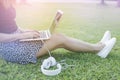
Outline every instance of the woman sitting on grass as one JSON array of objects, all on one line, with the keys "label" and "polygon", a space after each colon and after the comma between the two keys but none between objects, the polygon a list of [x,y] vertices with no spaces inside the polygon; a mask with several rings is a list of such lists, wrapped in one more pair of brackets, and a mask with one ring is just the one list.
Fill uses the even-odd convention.
[{"label": "woman sitting on grass", "polygon": [[111,50],[114,45],[116,41],[116,38],[111,38],[111,35],[109,31],[105,32],[104,36],[103,37],[98,43],[94,44],[93,44],[79,40],[65,36],[65,35],[59,33],[55,34],[53,34],[49,40],[45,40],[46,45],[45,43],[44,45],[41,41],[35,41],[21,42],[18,40],[33,38],[38,38],[40,34],[39,33],[39,32],[32,30],[34,31],[24,31],[20,30],[16,24],[15,20],[16,16],[16,12],[14,7],[13,7],[15,3],[15,0],[0,0],[0,39],[0,56],[7,61],[12,62],[20,63],[22,64],[26,64],[31,62],[32,63],[36,63],[37,59],[38,58],[47,53],[47,51],[45,47],[43,46],[47,46],[47,47],[50,51],[54,50],[58,48],[63,48],[71,51],[80,52],[82,51],[87,52],[96,52],[98,56],[102,57],[103,58],[107,57],[107,56]]}]

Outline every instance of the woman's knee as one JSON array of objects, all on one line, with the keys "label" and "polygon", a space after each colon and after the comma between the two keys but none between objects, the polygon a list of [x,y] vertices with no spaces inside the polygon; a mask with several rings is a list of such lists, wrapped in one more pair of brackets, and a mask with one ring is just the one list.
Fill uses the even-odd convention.
[{"label": "woman's knee", "polygon": [[65,35],[61,33],[56,33],[51,36],[54,38],[60,38],[60,39],[65,37]]},{"label": "woman's knee", "polygon": [[53,34],[51,38],[52,39],[56,42],[63,45],[67,40],[67,38],[64,34],[58,33],[54,34]]}]

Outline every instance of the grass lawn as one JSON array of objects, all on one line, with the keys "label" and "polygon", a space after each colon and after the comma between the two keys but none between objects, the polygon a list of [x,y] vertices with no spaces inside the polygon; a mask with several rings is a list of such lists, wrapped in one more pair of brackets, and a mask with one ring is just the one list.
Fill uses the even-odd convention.
[{"label": "grass lawn", "polygon": [[47,55],[46,55],[40,58],[36,64],[30,64],[24,65],[7,62],[3,60],[0,60],[0,80],[120,80],[120,8],[118,8],[114,5],[111,4],[106,6],[101,6],[97,4],[93,3],[90,4],[86,3],[46,3],[42,4],[38,3],[34,3],[33,5],[29,6],[25,6],[17,7],[17,19],[16,19],[18,26],[22,27],[23,28],[27,28],[39,30],[42,29],[47,29],[52,19],[55,14],[56,10],[61,9],[64,13],[58,28],[57,27],[56,32],[60,32],[69,36],[89,42],[94,43],[98,42],[102,37],[104,32],[107,30],[110,30],[113,36],[117,38],[117,42],[115,46],[112,50],[110,54],[107,58],[103,59],[91,53],[83,53],[81,52],[77,53],[68,51],[63,49],[59,49],[52,52],[54,54],[52,54],[57,60],[58,61],[65,59],[67,64],[72,64],[76,66],[72,67],[68,67],[65,71],[64,69],[59,75],[51,77],[43,75],[40,70],[41,61],[47,57],[49,56]]}]

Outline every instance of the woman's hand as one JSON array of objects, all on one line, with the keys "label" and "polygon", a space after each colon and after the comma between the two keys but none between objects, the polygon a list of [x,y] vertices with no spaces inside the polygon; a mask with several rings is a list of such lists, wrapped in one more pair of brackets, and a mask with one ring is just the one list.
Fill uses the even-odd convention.
[{"label": "woman's hand", "polygon": [[39,38],[40,37],[40,33],[37,31],[27,31],[25,32],[24,32],[16,34],[8,34],[0,33],[0,38],[1,36],[0,42],[9,42],[18,40],[27,39]]},{"label": "woman's hand", "polygon": [[39,38],[40,37],[40,33],[37,31],[27,31],[20,34],[20,39],[30,39]]}]

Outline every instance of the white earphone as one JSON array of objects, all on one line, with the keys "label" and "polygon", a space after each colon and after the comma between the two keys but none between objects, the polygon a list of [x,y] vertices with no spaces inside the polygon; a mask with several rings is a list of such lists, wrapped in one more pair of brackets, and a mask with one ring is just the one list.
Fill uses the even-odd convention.
[{"label": "white earphone", "polygon": [[[56,61],[54,57],[49,57],[49,58],[44,60],[41,66],[41,70],[43,74],[50,76],[53,76],[59,74],[61,72],[62,66],[58,63]],[[57,69],[53,70],[47,70],[52,66],[54,66],[57,65]]]}]

